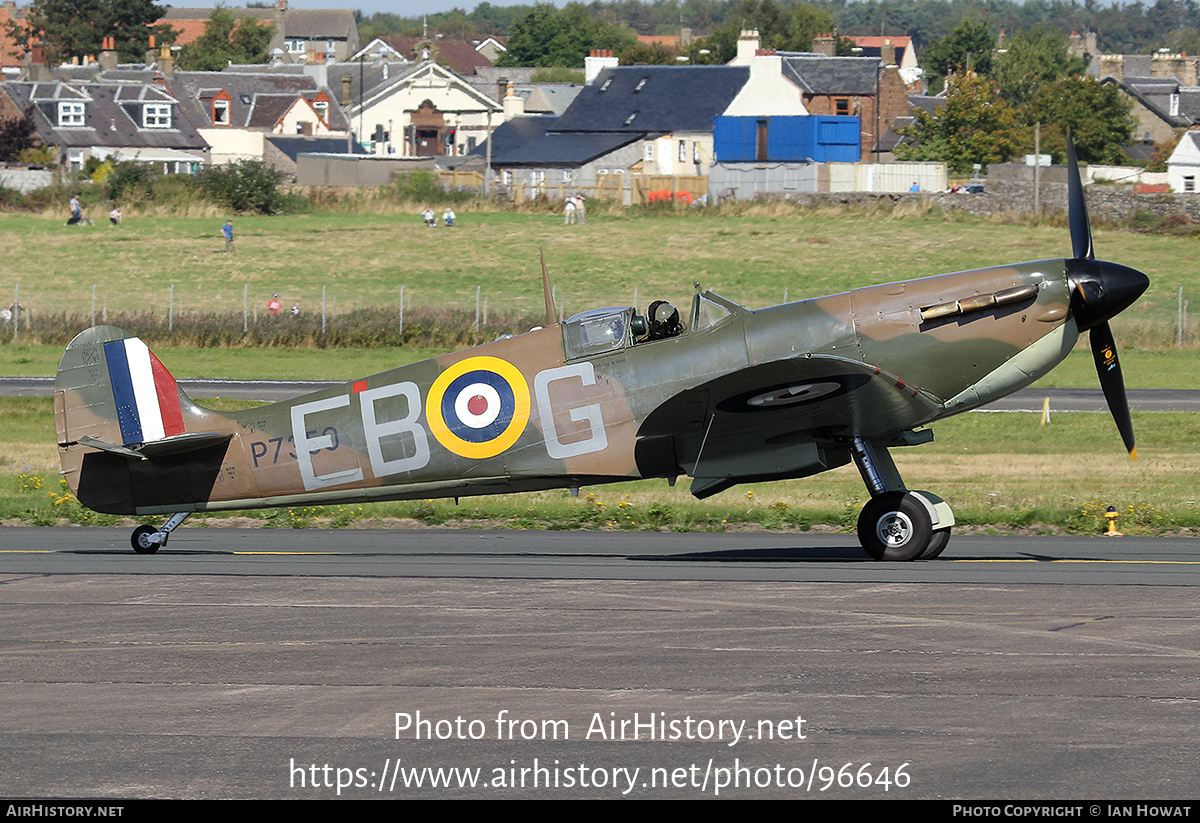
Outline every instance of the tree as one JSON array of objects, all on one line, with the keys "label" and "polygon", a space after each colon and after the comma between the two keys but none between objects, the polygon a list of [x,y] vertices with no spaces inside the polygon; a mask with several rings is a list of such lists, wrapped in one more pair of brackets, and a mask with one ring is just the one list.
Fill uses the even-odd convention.
[{"label": "tree", "polygon": [[1002,97],[1011,104],[1022,105],[1030,101],[1040,87],[1063,78],[1084,73],[1086,69],[1086,61],[1069,53],[1067,39],[1056,32],[1039,25],[1035,28],[1019,32],[1013,36],[1004,54],[998,54],[994,62],[993,74]]},{"label": "tree", "polygon": [[34,106],[30,105],[21,117],[0,118],[0,162],[6,162],[18,160],[22,152],[34,147],[38,141],[35,124],[33,118]]},{"label": "tree", "polygon": [[24,19],[14,18],[7,23],[9,33],[18,44],[27,46],[31,37],[36,37],[42,42],[48,62],[57,63],[100,53],[104,37],[115,38],[120,60],[127,62],[141,61],[149,47],[149,37],[153,34],[160,45],[174,42],[175,32],[167,24],[151,25],[163,17],[165,9],[150,0],[32,0]]},{"label": "tree", "polygon": [[508,49],[496,63],[500,66],[581,66],[590,51],[596,49],[611,50],[618,54],[631,47],[636,41],[635,35],[627,29],[606,22],[593,16],[589,8],[579,3],[571,3],[561,10],[549,3],[537,3],[525,17],[513,23],[506,45]]},{"label": "tree", "polygon": [[949,78],[945,106],[939,106],[932,115],[921,109],[915,109],[916,123],[902,130],[904,136],[917,142],[901,144],[896,149],[896,157],[903,160],[933,160],[946,162],[951,172],[959,174],[969,173],[976,162],[986,167],[989,163],[1004,162],[1023,149],[1025,141],[1014,110],[999,96],[991,79],[972,73],[957,74]]},{"label": "tree", "polygon": [[267,48],[271,40],[274,28],[272,24],[260,23],[251,18],[236,19],[228,9],[218,5],[213,11],[205,25],[204,34],[182,49],[179,59],[179,68],[191,71],[218,71],[231,63],[262,63],[267,61]]},{"label": "tree", "polygon": [[619,55],[621,65],[676,65],[678,52],[674,49],[665,47],[659,43],[649,44],[643,43],[639,41]]},{"label": "tree", "polygon": [[1062,79],[1040,88],[1022,114],[1026,124],[1041,123],[1041,152],[1053,154],[1055,162],[1066,162],[1066,131],[1071,130],[1079,161],[1087,163],[1124,163],[1122,146],[1131,142],[1137,123],[1131,115],[1133,103],[1119,88],[1116,83],[1101,83],[1088,75]]},{"label": "tree", "polygon": [[988,24],[967,18],[948,36],[932,44],[925,50],[922,61],[930,78],[930,93],[936,93],[942,89],[942,78],[952,73],[972,71],[982,76],[991,73],[992,50],[995,46],[995,39]]}]

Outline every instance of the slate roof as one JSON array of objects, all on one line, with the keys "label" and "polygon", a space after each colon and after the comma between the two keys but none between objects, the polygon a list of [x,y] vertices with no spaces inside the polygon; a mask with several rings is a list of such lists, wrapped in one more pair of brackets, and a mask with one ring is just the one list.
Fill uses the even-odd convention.
[{"label": "slate roof", "polygon": [[[319,153],[346,154],[347,141],[345,138],[304,136],[298,135],[273,135],[266,135],[265,139],[287,156],[291,161],[295,162],[299,153]],[[370,153],[358,143],[351,141],[351,153],[365,155]]]},{"label": "slate roof", "polygon": [[877,75],[880,64],[879,58],[863,57],[849,57],[804,56],[800,57],[786,57],[782,60],[784,76],[796,83],[805,94],[824,95],[842,94],[849,95],[874,95],[877,88]]},{"label": "slate roof", "polygon": [[1106,84],[1115,83],[1127,94],[1135,99],[1154,115],[1173,128],[1184,128],[1191,124],[1192,119],[1186,116],[1169,114],[1170,95],[1178,91],[1180,87],[1178,81],[1173,79],[1128,77],[1119,81],[1112,77],[1106,77],[1100,82]]},{"label": "slate roof", "polygon": [[[300,96],[312,102],[321,91],[311,76],[287,72],[224,72],[176,72],[170,84],[193,121],[203,127],[212,127],[211,101],[222,90],[231,96],[230,117],[231,127],[270,130]],[[348,122],[339,104],[340,94],[324,89],[330,101],[328,116],[330,129],[348,130]]]},{"label": "slate roof", "polygon": [[[623,132],[560,133],[547,131],[556,124],[554,116],[534,116],[515,117],[502,125],[492,134],[492,166],[545,167],[556,168],[582,165],[642,138],[645,133]],[[470,154],[482,156],[486,155],[486,144],[480,144]]]},{"label": "slate roof", "polygon": [[749,68],[728,66],[629,66],[604,69],[592,83],[582,89],[555,126],[555,132],[622,132],[631,133],[693,131],[712,131],[714,117],[724,112],[749,79]]},{"label": "slate roof", "polygon": [[[169,148],[207,151],[208,145],[182,110],[182,106],[163,89],[153,85],[85,84],[11,82],[2,84],[4,90],[21,111],[32,102],[35,107],[35,121],[39,137],[48,145],[79,147],[146,148]],[[85,104],[85,126],[64,128],[58,126],[58,102],[81,102]],[[171,128],[142,128],[143,107],[147,104],[172,106]]]},{"label": "slate roof", "polygon": [[[524,145],[544,137],[557,118],[553,116],[532,115],[513,118],[500,125],[492,134],[492,151],[493,157],[515,151]],[[486,155],[486,143],[479,143],[471,154]]]}]

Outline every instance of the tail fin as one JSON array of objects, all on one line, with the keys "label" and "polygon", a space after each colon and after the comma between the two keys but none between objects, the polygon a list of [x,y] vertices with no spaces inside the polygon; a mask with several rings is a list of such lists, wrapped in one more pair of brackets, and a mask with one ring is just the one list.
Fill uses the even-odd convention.
[{"label": "tail fin", "polygon": [[[78,334],[65,350],[57,372],[54,397],[56,431],[64,477],[82,503],[96,509],[121,513],[127,508],[125,501],[131,498],[130,472],[121,464],[148,460],[180,463],[171,459],[229,442],[232,431],[220,432],[213,428],[229,428],[220,414],[197,407],[178,386],[173,376],[141,340],[114,326],[97,326]],[[88,460],[99,452],[106,453],[106,460]],[[90,464],[95,468],[86,472],[82,468]]]},{"label": "tail fin", "polygon": [[126,447],[159,441],[186,433],[180,397],[186,398],[167,369],[140,339],[112,326],[98,326],[79,333],[68,346],[60,362],[55,385],[55,417],[59,443],[65,445],[87,437]]}]

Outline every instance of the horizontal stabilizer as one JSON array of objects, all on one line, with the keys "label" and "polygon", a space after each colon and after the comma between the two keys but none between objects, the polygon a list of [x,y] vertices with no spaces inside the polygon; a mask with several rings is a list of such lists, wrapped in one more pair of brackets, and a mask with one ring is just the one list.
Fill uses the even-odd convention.
[{"label": "horizontal stabilizer", "polygon": [[178,435],[159,440],[125,446],[116,444],[90,436],[82,436],[78,442],[82,445],[133,459],[150,459],[168,457],[192,452],[207,448],[226,444],[232,437],[230,433],[207,432]]}]

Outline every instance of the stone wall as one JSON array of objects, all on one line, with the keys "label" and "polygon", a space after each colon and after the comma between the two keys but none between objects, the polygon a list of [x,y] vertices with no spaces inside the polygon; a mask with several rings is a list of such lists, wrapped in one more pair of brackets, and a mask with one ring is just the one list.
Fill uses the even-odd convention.
[{"label": "stone wall", "polygon": [[[895,202],[916,201],[930,204],[946,210],[961,209],[977,215],[1032,214],[1034,210],[1034,187],[1032,183],[1013,182],[1001,183],[988,182],[985,194],[911,194],[883,195],[855,192],[799,194],[786,198],[807,204],[869,205],[885,197]],[[1161,217],[1184,213],[1194,220],[1200,221],[1200,194],[1135,194],[1129,186],[1094,186],[1085,187],[1089,213],[1093,219],[1098,217],[1118,221],[1131,219],[1136,212],[1145,211]],[[1067,211],[1067,185],[1063,183],[1042,183],[1040,194],[1040,211],[1047,215]]]},{"label": "stone wall", "polygon": [[27,194],[35,190],[52,184],[56,177],[55,172],[44,169],[31,169],[23,167],[12,168],[6,167],[0,167],[0,186],[19,191],[23,194]]}]

